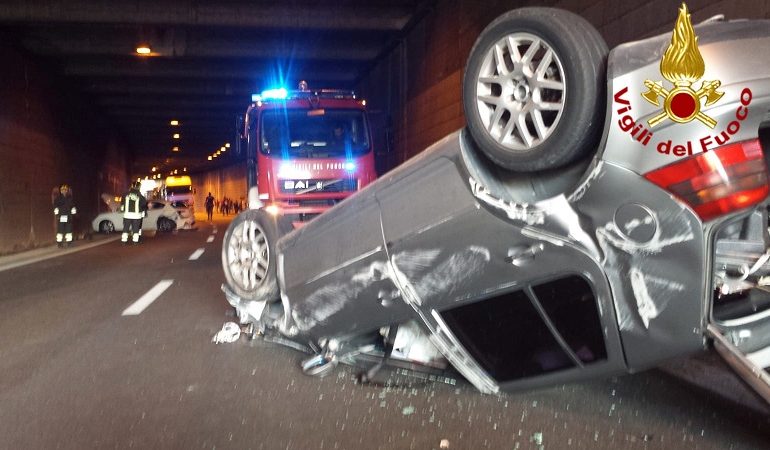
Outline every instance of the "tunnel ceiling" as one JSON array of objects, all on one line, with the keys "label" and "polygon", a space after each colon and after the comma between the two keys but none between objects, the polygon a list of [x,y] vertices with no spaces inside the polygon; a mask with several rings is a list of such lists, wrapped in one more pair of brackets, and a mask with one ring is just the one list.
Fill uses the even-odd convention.
[{"label": "tunnel ceiling", "polygon": [[[299,80],[307,80],[311,88],[352,88],[428,9],[429,1],[424,0],[208,1],[127,0],[118,2],[98,0],[0,1],[0,25],[4,32],[84,96],[83,100],[96,106],[108,125],[116,127],[129,144],[134,156],[134,173],[144,173],[154,164],[169,169],[186,166],[192,171],[210,166],[206,158],[223,144],[234,140],[236,117],[244,112],[253,93],[279,84],[282,79],[292,89]],[[138,56],[136,47],[146,43],[153,52],[148,56]],[[170,125],[172,118],[180,121],[178,128]],[[172,133],[180,133],[180,139],[175,140]]]}]

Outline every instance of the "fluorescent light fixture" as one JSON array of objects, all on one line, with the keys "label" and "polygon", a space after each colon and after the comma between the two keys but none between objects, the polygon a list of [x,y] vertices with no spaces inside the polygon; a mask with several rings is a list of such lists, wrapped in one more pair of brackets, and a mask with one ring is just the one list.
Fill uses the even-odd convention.
[{"label": "fluorescent light fixture", "polygon": [[136,49],[136,53],[140,55],[148,55],[152,53],[151,48],[147,45],[138,45]]},{"label": "fluorescent light fixture", "polygon": [[177,120],[171,120],[170,123],[171,126],[177,126],[179,125],[179,121]]}]

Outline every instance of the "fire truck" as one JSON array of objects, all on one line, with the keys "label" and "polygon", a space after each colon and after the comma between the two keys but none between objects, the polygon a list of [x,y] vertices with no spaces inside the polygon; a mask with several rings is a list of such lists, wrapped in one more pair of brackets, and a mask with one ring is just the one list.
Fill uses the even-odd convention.
[{"label": "fire truck", "polygon": [[375,180],[376,176],[371,134],[364,100],[357,97],[353,91],[324,89],[312,90],[302,81],[298,90],[270,89],[254,95],[245,115],[242,137],[246,145],[248,200],[249,208],[232,221],[224,237],[222,258],[229,289],[243,298],[268,298],[278,293],[263,291],[273,289],[276,263],[273,253],[273,245],[279,237],[301,226]]},{"label": "fire truck", "polygon": [[256,187],[258,209],[261,205],[270,214],[290,217],[296,227],[320,214],[376,178],[370,132],[365,109],[365,100],[358,99],[353,91],[333,90],[309,90],[303,82],[299,90],[289,91],[283,88],[267,90],[254,96],[246,114],[244,131],[249,165],[247,180],[252,199]]}]

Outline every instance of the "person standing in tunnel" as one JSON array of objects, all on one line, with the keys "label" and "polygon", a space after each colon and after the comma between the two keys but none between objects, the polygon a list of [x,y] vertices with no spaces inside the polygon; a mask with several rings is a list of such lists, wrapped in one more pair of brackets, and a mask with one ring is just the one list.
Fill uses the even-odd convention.
[{"label": "person standing in tunnel", "polygon": [[214,201],[215,202],[214,198],[211,193],[210,191],[205,199],[205,207],[207,215],[207,221],[211,221],[213,217]]},{"label": "person standing in tunnel", "polygon": [[57,223],[56,242],[59,247],[71,246],[73,239],[73,232],[72,217],[77,211],[72,198],[72,192],[68,185],[62,184],[59,189],[59,191],[53,201],[54,213]]},{"label": "person standing in tunnel", "polygon": [[122,243],[127,244],[130,233],[133,245],[140,243],[142,224],[147,208],[147,201],[140,191],[140,184],[138,181],[132,183],[129,191],[123,195],[123,199],[121,207],[123,214],[123,230],[121,238]]}]

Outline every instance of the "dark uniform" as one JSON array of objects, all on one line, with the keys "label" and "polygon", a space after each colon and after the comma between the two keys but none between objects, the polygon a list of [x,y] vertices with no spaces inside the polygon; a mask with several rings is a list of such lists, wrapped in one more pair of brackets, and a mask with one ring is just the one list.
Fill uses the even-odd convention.
[{"label": "dark uniform", "polygon": [[70,246],[73,240],[73,216],[77,211],[74,205],[71,191],[68,185],[64,184],[60,187],[58,195],[53,199],[54,214],[56,218],[57,226],[56,240],[59,247]]},{"label": "dark uniform", "polygon": [[121,209],[123,212],[123,232],[121,238],[122,243],[127,243],[130,233],[132,238],[132,243],[139,244],[140,240],[143,218],[147,209],[147,202],[145,198],[139,190],[139,182],[134,182],[128,192],[123,195]]},{"label": "dark uniform", "polygon": [[205,207],[207,214],[207,220],[211,221],[212,220],[214,205],[214,200],[215,200],[211,193],[210,191],[205,199]]}]

